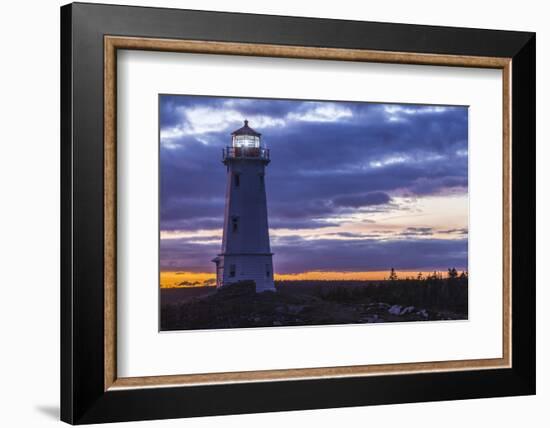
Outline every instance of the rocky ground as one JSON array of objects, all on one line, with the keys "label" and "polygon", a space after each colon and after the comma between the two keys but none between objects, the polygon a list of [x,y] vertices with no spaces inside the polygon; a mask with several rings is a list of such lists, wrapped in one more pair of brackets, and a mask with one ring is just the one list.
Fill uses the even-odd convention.
[{"label": "rocky ground", "polygon": [[322,284],[314,286],[279,286],[275,292],[256,293],[254,282],[243,282],[216,290],[209,286],[201,293],[194,291],[193,296],[177,300],[174,290],[169,298],[163,297],[161,301],[161,330],[209,329],[338,324],[422,321],[467,319],[467,283],[456,281],[452,283],[442,281],[437,284],[401,284],[402,280],[392,284],[370,284],[362,286],[353,286]]}]

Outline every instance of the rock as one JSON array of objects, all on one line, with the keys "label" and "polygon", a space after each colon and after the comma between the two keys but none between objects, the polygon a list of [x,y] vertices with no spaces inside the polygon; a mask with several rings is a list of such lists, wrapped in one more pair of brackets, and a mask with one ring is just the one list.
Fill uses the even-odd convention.
[{"label": "rock", "polygon": [[287,304],[288,312],[291,314],[296,314],[301,313],[305,306],[303,305],[289,304],[288,306]]},{"label": "rock", "polygon": [[392,305],[388,310],[389,313],[393,315],[400,315],[401,313],[402,307],[399,305]]},{"label": "rock", "polygon": [[424,318],[428,318],[429,316],[428,312],[424,309],[423,309],[419,311],[418,310],[417,314]]},{"label": "rock", "polygon": [[401,310],[400,315],[405,315],[414,312],[415,309],[414,306],[408,306]]},{"label": "rock", "polygon": [[373,314],[375,315],[371,315],[364,317],[362,317],[358,319],[358,322],[363,323],[376,323],[381,321],[381,320],[377,314]]}]

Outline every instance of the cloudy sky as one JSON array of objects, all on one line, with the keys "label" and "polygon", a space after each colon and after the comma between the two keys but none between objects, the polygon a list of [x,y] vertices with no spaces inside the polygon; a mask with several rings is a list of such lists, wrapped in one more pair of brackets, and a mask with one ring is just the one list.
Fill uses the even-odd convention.
[{"label": "cloudy sky", "polygon": [[337,276],[336,271],[351,274],[387,270],[391,267],[405,271],[446,270],[449,266],[467,270],[468,184],[468,109],[463,107],[210,97],[161,95],[160,100],[160,159],[161,193],[160,203],[161,269],[214,273],[214,264],[210,261],[220,251],[225,190],[225,168],[221,161],[222,148],[230,144],[230,133],[248,119],[250,126],[262,134],[264,143],[271,151],[271,163],[267,166],[266,179],[270,231],[275,271],[279,275],[323,272],[327,278]]}]

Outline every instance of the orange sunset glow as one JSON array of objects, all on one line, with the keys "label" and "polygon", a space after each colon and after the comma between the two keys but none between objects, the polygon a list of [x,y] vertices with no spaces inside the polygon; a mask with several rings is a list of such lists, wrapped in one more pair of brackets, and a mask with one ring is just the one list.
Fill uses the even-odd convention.
[{"label": "orange sunset glow", "polygon": [[[346,272],[332,272],[312,271],[295,274],[274,274],[275,281],[294,281],[307,280],[334,281],[356,281],[383,280],[388,279],[389,271]],[[167,288],[192,287],[201,287],[207,285],[214,285],[215,277],[215,273],[208,272],[162,271],[160,274],[160,288]],[[417,278],[420,272],[424,278],[434,273],[433,271],[396,271],[397,279]],[[447,272],[441,272],[444,278]]]}]

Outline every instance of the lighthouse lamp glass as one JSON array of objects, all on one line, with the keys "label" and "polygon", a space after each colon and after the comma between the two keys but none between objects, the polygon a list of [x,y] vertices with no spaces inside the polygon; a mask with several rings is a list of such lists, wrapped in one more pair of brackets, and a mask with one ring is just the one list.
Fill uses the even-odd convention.
[{"label": "lighthouse lamp glass", "polygon": [[233,147],[254,148],[259,148],[260,146],[260,138],[256,136],[248,135],[237,135],[233,137]]}]

